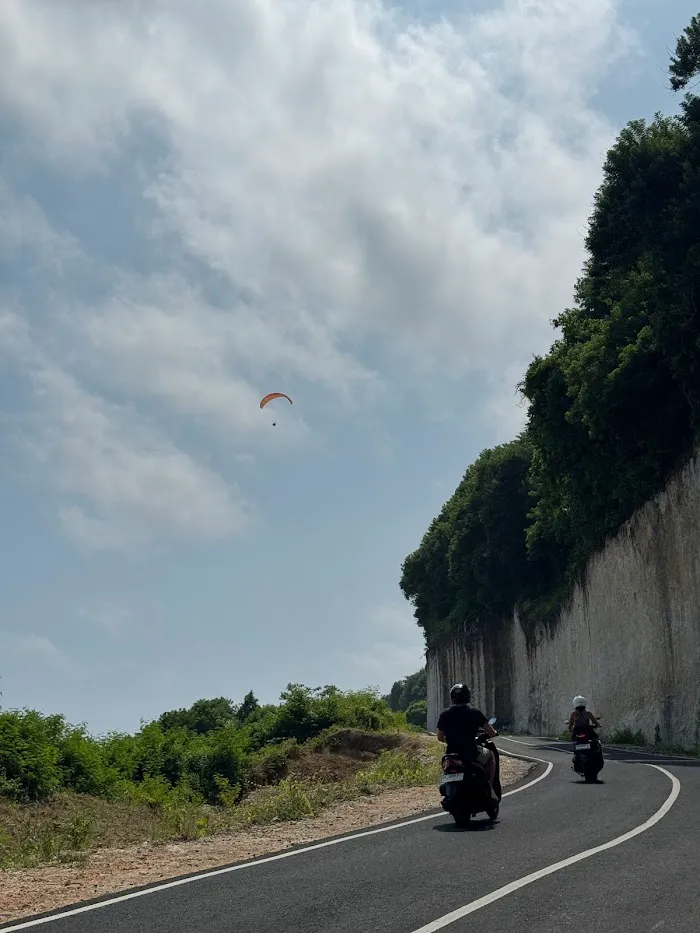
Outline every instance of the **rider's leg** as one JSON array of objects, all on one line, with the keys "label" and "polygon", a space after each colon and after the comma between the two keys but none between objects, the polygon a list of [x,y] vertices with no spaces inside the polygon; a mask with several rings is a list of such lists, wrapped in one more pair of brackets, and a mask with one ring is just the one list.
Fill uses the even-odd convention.
[{"label": "rider's leg", "polygon": [[492,792],[492,796],[496,796],[493,790],[493,784],[496,773],[496,760],[494,754],[488,749],[482,747],[479,751],[478,762],[484,767],[489,785]]},{"label": "rider's leg", "polygon": [[494,755],[489,749],[489,758],[485,765],[487,776],[491,788],[493,791],[493,785],[496,773],[496,760]]}]

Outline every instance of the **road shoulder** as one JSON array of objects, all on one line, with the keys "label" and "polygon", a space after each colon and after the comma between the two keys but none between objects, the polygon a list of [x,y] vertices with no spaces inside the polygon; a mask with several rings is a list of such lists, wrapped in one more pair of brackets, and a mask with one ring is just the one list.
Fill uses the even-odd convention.
[{"label": "road shoulder", "polygon": [[[312,818],[213,836],[197,841],[173,843],[157,846],[147,844],[121,849],[107,849],[94,852],[86,865],[79,867],[57,866],[0,872],[0,920],[2,924],[54,911],[66,907],[208,870],[242,862],[368,828],[413,817],[436,809],[439,805],[439,795],[435,786],[388,791],[369,797],[343,802]],[[520,784],[535,766],[528,761],[502,754],[502,787],[510,789]]]}]

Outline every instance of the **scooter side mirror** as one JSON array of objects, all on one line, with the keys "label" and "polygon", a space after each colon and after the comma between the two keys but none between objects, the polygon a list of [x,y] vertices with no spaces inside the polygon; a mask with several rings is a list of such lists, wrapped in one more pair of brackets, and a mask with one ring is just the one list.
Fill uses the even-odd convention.
[{"label": "scooter side mirror", "polygon": [[491,726],[494,726],[498,720],[497,719],[496,717],[493,717],[488,720],[488,721]]}]

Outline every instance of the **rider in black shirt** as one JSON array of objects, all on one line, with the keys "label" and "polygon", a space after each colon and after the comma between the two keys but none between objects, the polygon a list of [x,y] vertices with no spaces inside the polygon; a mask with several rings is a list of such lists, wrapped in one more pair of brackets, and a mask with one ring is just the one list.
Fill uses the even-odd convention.
[{"label": "rider in black shirt", "polygon": [[450,697],[453,704],[441,712],[437,725],[437,740],[447,743],[446,751],[461,755],[467,760],[476,761],[485,768],[493,798],[497,800],[493,787],[496,764],[494,754],[488,749],[476,746],[475,735],[481,727],[491,738],[496,734],[486,717],[480,710],[468,706],[471,696],[469,688],[462,684],[455,684],[451,690]]}]

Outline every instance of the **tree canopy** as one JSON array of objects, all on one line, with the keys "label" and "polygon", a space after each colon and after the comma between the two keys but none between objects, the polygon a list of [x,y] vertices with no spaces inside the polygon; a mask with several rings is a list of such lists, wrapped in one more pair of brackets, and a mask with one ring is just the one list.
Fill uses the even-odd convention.
[{"label": "tree canopy", "polygon": [[413,703],[427,699],[427,670],[423,667],[421,670],[402,679],[397,681],[393,684],[389,694],[383,698],[387,702],[391,709],[397,712],[406,711]]},{"label": "tree canopy", "polygon": [[[588,257],[574,291],[574,303],[552,322],[559,334],[547,355],[533,359],[519,387],[530,405],[526,429],[516,441],[481,453],[425,534],[419,548],[403,561],[401,588],[415,608],[415,617],[431,645],[447,632],[483,632],[517,606],[527,622],[554,615],[588,559],[638,508],[661,488],[671,473],[691,455],[700,427],[700,98],[687,92],[679,116],[630,121],[607,154],[586,237]],[[673,90],[685,89],[700,73],[700,16],[695,16],[679,40],[669,68]]]}]

